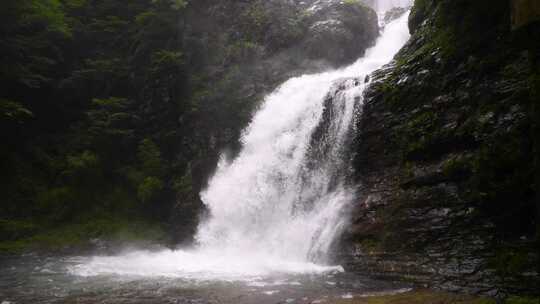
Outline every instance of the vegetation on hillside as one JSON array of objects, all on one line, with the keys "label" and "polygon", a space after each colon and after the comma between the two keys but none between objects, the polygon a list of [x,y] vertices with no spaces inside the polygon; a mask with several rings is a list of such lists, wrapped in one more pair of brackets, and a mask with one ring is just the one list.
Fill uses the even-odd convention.
[{"label": "vegetation on hillside", "polygon": [[[138,221],[168,233],[174,243],[190,239],[203,206],[198,196],[214,166],[221,149],[236,151],[241,130],[248,122],[261,97],[285,79],[300,72],[324,68],[356,59],[376,38],[378,31],[376,13],[359,2],[328,2],[321,11],[308,13],[304,4],[273,0],[228,1],[224,0],[135,0],[126,2],[115,0],[5,0],[0,9],[0,79],[3,89],[0,93],[0,130],[3,146],[0,152],[0,187],[3,197],[0,207],[0,235],[6,248],[35,243],[50,231],[71,230],[75,227],[99,226],[99,233],[78,232],[81,238],[111,236],[124,225],[105,224]],[[312,30],[311,26],[329,18],[343,20],[338,27]],[[325,35],[337,31],[344,34],[333,43],[324,43]]]},{"label": "vegetation on hillside", "polygon": [[[225,83],[235,76],[233,48],[244,50],[257,47],[259,37],[241,22],[250,22],[256,5],[241,9],[248,14],[233,24],[207,9],[217,5],[223,5],[223,1],[139,0],[126,2],[111,0],[5,0],[0,11],[0,79],[3,89],[0,93],[0,130],[2,137],[0,187],[3,196],[0,208],[0,235],[6,246],[20,244],[21,239],[33,242],[43,232],[64,227],[69,230],[98,225],[100,233],[78,233],[85,238],[112,234],[123,227],[115,223],[138,220],[163,230],[176,203],[190,204],[191,208],[201,208],[193,193],[200,189],[203,181],[192,178],[198,159],[215,158],[218,149],[234,142],[240,130],[247,122],[255,101],[228,99],[223,91]],[[265,14],[259,12],[254,23],[262,25]],[[203,18],[211,19],[213,23],[197,24]],[[223,32],[214,31],[222,25]],[[244,32],[235,30],[242,25]]]}]

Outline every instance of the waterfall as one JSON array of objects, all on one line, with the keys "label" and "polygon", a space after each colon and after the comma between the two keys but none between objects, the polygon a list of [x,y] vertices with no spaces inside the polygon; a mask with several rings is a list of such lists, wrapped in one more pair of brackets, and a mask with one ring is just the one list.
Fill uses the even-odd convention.
[{"label": "waterfall", "polygon": [[354,198],[354,191],[347,187],[344,178],[348,165],[347,149],[351,136],[355,109],[361,106],[365,77],[391,60],[409,38],[406,14],[386,26],[376,45],[367,51],[365,56],[350,66],[339,70],[293,78],[284,83],[267,97],[242,136],[242,149],[237,157],[231,160],[222,158],[214,175],[201,196],[209,211],[209,218],[200,224],[196,237],[197,246],[191,249],[150,252],[139,251],[113,257],[94,257],[73,267],[71,271],[77,275],[120,274],[155,276],[170,276],[201,279],[235,279],[279,272],[294,273],[309,273],[340,270],[339,266],[326,266],[330,246],[346,223],[347,208]]}]

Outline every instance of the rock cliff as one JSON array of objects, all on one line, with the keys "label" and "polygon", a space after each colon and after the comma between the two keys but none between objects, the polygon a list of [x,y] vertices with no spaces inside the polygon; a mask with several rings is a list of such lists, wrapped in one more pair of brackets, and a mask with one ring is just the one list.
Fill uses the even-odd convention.
[{"label": "rock cliff", "polygon": [[538,270],[538,117],[537,110],[539,99],[538,91],[540,26],[532,20],[521,31],[512,31],[511,10],[507,1],[417,0],[410,16],[411,39],[391,64],[374,74],[372,87],[366,92],[362,114],[358,119],[354,164],[361,197],[356,203],[351,225],[342,242],[347,268],[357,271],[409,280],[443,289],[497,295],[520,293],[538,294],[540,284]]}]

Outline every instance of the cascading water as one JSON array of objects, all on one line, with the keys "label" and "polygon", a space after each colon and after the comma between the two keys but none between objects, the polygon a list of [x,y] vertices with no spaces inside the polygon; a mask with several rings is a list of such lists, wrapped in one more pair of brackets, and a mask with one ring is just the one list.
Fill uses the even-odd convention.
[{"label": "cascading water", "polygon": [[210,212],[210,217],[200,225],[196,237],[198,244],[195,248],[187,250],[148,252],[139,251],[113,257],[92,257],[71,268],[71,272],[78,275],[121,274],[151,276],[167,276],[198,279],[240,279],[279,272],[294,273],[309,273],[339,270],[340,267],[324,266],[331,244],[345,224],[346,217],[344,213],[355,193],[345,185],[343,178],[347,165],[346,149],[352,128],[355,105],[361,103],[365,82],[359,80],[389,62],[409,38],[406,15],[387,25],[374,47],[368,50],[363,58],[345,69],[312,75],[306,75],[288,80],[267,97],[242,137],[243,149],[233,161],[222,159],[208,187],[201,195]]}]

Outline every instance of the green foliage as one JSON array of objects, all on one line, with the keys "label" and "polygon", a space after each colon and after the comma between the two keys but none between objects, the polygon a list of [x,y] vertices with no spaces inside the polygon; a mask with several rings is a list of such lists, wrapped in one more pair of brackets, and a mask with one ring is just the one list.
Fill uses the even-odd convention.
[{"label": "green foliage", "polygon": [[262,35],[264,35],[264,31],[268,26],[270,22],[269,16],[264,8],[263,3],[259,2],[255,2],[254,4],[250,6],[243,17],[245,21],[252,28],[246,33],[250,33],[251,39],[257,41],[262,39]]},{"label": "green foliage", "polygon": [[12,220],[8,220],[0,219],[0,239],[5,240],[16,240],[31,235],[37,231],[38,227],[34,223],[26,221]]},{"label": "green foliage", "polygon": [[52,188],[46,189],[38,193],[36,199],[37,209],[47,216],[47,220],[52,222],[65,220],[77,206],[76,203],[77,198],[72,188],[66,186],[64,187]]},{"label": "green foliage", "polygon": [[62,4],[57,0],[4,0],[0,12],[0,80],[21,83],[29,87],[38,87],[49,80],[53,73],[50,69],[60,60],[55,42],[69,37],[71,30],[67,24]]},{"label": "green foliage", "polygon": [[22,104],[10,100],[0,99],[0,121],[6,122],[7,121],[14,123],[21,124],[33,117],[33,113],[29,109],[25,108]]},{"label": "green foliage", "polygon": [[[220,149],[233,143],[246,123],[262,89],[252,70],[251,63],[283,48],[296,40],[305,28],[297,12],[261,0],[245,3],[227,1],[203,4],[182,0],[137,0],[125,2],[113,0],[5,0],[0,11],[0,79],[5,89],[0,93],[0,125],[5,147],[1,152],[0,188],[6,201],[0,207],[2,217],[18,223],[37,223],[45,230],[51,231],[93,218],[113,217],[126,220],[138,217],[148,221],[167,221],[178,194],[194,202],[186,213],[196,213],[201,181],[192,179],[191,162],[214,158]],[[23,247],[37,231],[21,228],[25,233],[15,233],[11,245]],[[75,229],[81,233],[63,240],[57,235],[49,242],[59,244],[84,239],[83,234],[93,234],[92,229]],[[237,87],[247,79],[255,85],[248,90]]]},{"label": "green foliage", "polygon": [[76,124],[72,131],[72,145],[80,150],[92,151],[99,160],[101,167],[108,171],[114,171],[117,166],[121,167],[127,159],[123,158],[126,150],[136,148],[132,146],[128,148],[128,144],[135,144],[135,128],[139,118],[132,112],[132,101],[125,98],[115,97],[109,97],[107,98],[94,98],[90,106],[90,109],[85,113],[86,119]]},{"label": "green foliage", "polygon": [[92,100],[92,104],[97,108],[101,108],[109,110],[114,111],[124,110],[126,106],[127,102],[127,98],[112,97],[108,97],[110,98],[95,98]]},{"label": "green foliage", "polygon": [[540,298],[522,297],[516,296],[512,296],[507,299],[506,299],[504,303],[507,304],[537,304],[540,302]]},{"label": "green foliage", "polygon": [[174,10],[180,10],[186,7],[188,3],[188,1],[184,0],[151,0],[153,4],[160,5],[169,5],[170,8]]},{"label": "green foliage", "polygon": [[24,250],[33,249],[41,249],[54,250],[71,246],[83,246],[92,239],[99,238],[108,241],[125,243],[142,240],[157,242],[166,240],[165,232],[161,226],[139,219],[127,220],[123,218],[107,217],[97,218],[84,220],[78,223],[63,225],[50,230],[14,240],[3,239],[0,243],[0,252],[6,252],[17,253]]},{"label": "green foliage", "polygon": [[362,3],[358,0],[345,0],[342,2],[346,5],[359,5]]},{"label": "green foliage", "polygon": [[227,48],[226,52],[228,60],[232,62],[239,62],[243,60],[253,60],[256,56],[262,52],[262,48],[259,44],[249,41],[237,41],[236,43],[232,44]]},{"label": "green foliage", "polygon": [[96,184],[100,184],[101,173],[101,169],[99,157],[93,152],[87,150],[80,154],[72,155],[68,155],[66,163],[66,169],[62,172],[68,184],[80,187],[86,187],[90,189],[95,188]]},{"label": "green foliage", "polygon": [[455,178],[462,179],[467,176],[471,174],[473,164],[471,159],[467,157],[452,157],[444,162],[442,168],[442,172],[446,178],[455,179]]},{"label": "green foliage", "polygon": [[137,195],[139,199],[143,202],[147,202],[155,198],[163,188],[164,186],[163,182],[157,177],[146,177],[138,187],[137,191]]},{"label": "green foliage", "polygon": [[22,19],[22,24],[27,26],[38,23],[42,23],[47,25],[47,30],[59,32],[65,34],[70,34],[70,29],[66,23],[65,16],[63,9],[62,2],[58,0],[22,1],[18,1],[23,3],[23,9],[25,12]]},{"label": "green foliage", "polygon": [[68,175],[72,176],[87,172],[93,170],[99,166],[99,159],[95,154],[90,151],[85,151],[81,154],[77,155],[68,156],[67,160],[68,166]]},{"label": "green foliage", "polygon": [[141,167],[144,174],[151,176],[161,176],[163,171],[163,166],[161,158],[161,154],[158,147],[151,139],[145,139],[139,143],[137,155],[139,160],[141,163]]},{"label": "green foliage", "polygon": [[174,181],[174,183],[173,187],[176,192],[184,195],[189,194],[193,192],[193,182],[190,174],[186,174],[186,175]]},{"label": "green foliage", "polygon": [[129,166],[119,169],[119,172],[129,183],[131,185],[135,188],[143,181],[145,177],[143,173],[144,172],[142,172],[136,168]]},{"label": "green foliage", "polygon": [[183,0],[170,0],[171,4],[171,8],[175,10],[179,10],[185,8],[187,5],[187,1]]},{"label": "green foliage", "polygon": [[182,53],[177,51],[159,50],[152,54],[151,74],[155,75],[164,74],[171,74],[178,73],[184,64],[183,55]]}]

